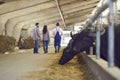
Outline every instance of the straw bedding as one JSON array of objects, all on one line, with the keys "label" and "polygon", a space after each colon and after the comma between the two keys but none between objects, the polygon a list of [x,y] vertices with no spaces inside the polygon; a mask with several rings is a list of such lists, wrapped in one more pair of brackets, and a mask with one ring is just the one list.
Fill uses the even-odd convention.
[{"label": "straw bedding", "polygon": [[34,80],[95,80],[92,74],[88,69],[86,66],[86,65],[82,59],[78,59],[82,61],[78,61],[77,57],[74,57],[71,61],[64,65],[59,65],[58,62],[61,56],[62,52],[61,50],[61,53],[56,53],[58,54],[53,53],[49,53],[45,55],[51,55],[52,59],[49,59],[50,63],[51,64],[48,64],[44,70],[40,71],[36,71],[28,72],[30,73],[24,76],[24,77],[28,78],[32,78]]}]

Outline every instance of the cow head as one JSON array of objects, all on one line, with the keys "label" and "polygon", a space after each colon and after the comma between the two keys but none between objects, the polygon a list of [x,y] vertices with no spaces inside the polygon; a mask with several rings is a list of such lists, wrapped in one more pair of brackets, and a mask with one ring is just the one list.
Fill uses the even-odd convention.
[{"label": "cow head", "polygon": [[72,33],[70,33],[71,37],[71,39],[68,44],[66,48],[63,50],[63,54],[60,60],[59,59],[59,64],[63,65],[64,64],[68,62],[70,60],[77,54],[87,49],[92,45],[93,39],[93,38],[88,36],[88,31],[84,30],[79,33],[72,35]]}]

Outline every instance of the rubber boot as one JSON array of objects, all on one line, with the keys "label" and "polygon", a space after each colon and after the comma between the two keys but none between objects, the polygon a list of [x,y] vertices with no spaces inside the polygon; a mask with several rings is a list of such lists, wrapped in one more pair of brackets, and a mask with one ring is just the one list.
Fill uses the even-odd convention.
[{"label": "rubber boot", "polygon": [[48,53],[48,48],[46,48],[46,53]]},{"label": "rubber boot", "polygon": [[58,47],[58,54],[60,50],[60,47]]},{"label": "rubber boot", "polygon": [[44,53],[46,53],[46,49],[44,47]]},{"label": "rubber boot", "polygon": [[57,46],[55,46],[55,53],[57,53]]}]

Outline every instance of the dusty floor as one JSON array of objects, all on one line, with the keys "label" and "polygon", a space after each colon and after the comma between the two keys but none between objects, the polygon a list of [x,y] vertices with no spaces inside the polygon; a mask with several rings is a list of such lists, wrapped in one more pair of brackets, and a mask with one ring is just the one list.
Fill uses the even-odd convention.
[{"label": "dusty floor", "polygon": [[55,54],[53,48],[49,48],[49,52],[48,54],[44,54],[41,47],[41,49],[39,49],[40,54],[34,54],[33,55],[32,50],[22,51],[20,51],[16,53],[4,55],[0,55],[0,80],[95,80],[92,75],[89,71],[84,62],[85,61],[79,61],[81,63],[78,63],[78,60],[77,57],[73,57],[75,58],[71,60],[71,61],[64,65],[60,65],[59,66],[58,61],[62,53],[63,52]]}]

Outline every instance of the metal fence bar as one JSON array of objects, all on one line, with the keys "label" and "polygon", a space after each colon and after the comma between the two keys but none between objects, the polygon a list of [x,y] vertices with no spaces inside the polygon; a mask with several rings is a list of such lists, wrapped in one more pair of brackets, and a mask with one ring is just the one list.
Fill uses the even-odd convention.
[{"label": "metal fence bar", "polygon": [[100,16],[97,21],[97,25],[96,29],[97,27],[96,36],[96,58],[99,59],[100,57],[100,22],[99,24],[100,20]]},{"label": "metal fence bar", "polygon": [[112,0],[108,0],[110,1],[109,4],[109,10],[110,15],[109,18],[110,16],[109,20],[110,18],[109,23],[110,21],[109,25],[108,36],[108,67],[113,67],[114,65],[114,15],[113,8],[113,4]]}]

